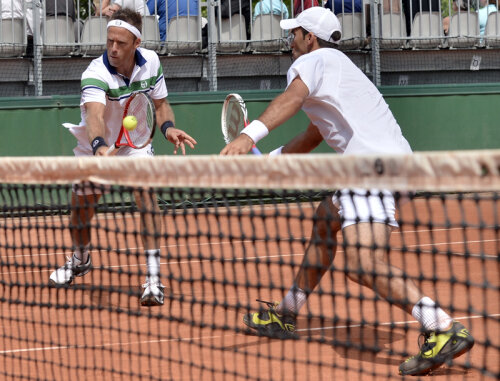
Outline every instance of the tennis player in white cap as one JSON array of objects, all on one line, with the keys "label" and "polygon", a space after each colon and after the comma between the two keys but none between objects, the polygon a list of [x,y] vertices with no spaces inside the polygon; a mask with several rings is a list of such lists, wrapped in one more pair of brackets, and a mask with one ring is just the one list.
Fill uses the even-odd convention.
[{"label": "tennis player in white cap", "polygon": [[[447,361],[468,351],[474,344],[473,338],[462,324],[455,321],[431,299],[425,295],[403,271],[389,263],[387,250],[391,231],[398,227],[395,217],[395,200],[392,192],[376,189],[343,189],[328,197],[318,205],[311,239],[307,247],[302,264],[288,293],[280,303],[265,302],[269,309],[244,315],[244,323],[260,335],[282,338],[298,337],[295,332],[297,314],[330,266],[336,254],[336,234],[342,230],[345,247],[346,274],[352,280],[370,288],[389,301],[411,314],[422,324],[425,340],[420,352],[400,365],[399,372],[405,375],[425,374]],[[280,21],[281,29],[290,30],[292,54],[294,61],[287,74],[287,89],[273,100],[260,117],[249,124],[238,137],[221,151],[221,155],[246,154],[254,144],[302,109],[310,119],[307,130],[270,154],[308,153],[318,146],[323,140],[338,153],[347,155],[366,154],[411,154],[411,149],[400,128],[379,91],[349,58],[336,48],[341,36],[341,23],[330,10],[320,7],[312,7],[299,14],[297,18]]]}]

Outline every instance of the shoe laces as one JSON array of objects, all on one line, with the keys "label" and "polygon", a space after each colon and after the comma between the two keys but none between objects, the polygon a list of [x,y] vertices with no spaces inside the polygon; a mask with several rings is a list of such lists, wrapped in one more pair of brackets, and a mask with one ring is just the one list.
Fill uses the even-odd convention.
[{"label": "shoe laces", "polygon": [[282,328],[285,331],[292,334],[295,330],[295,323],[296,315],[291,313],[285,313],[287,314],[277,312],[276,309],[279,304],[278,302],[272,302],[256,299],[257,302],[261,303],[266,304],[269,309],[267,312],[268,314],[271,313],[277,316],[281,322]]},{"label": "shoe laces", "polygon": [[274,312],[276,312],[275,309],[277,307],[278,303],[276,302],[271,302],[258,299],[256,299],[257,302],[262,303],[267,305],[269,309],[270,309]]},{"label": "shoe laces", "polygon": [[435,346],[435,342],[429,342],[430,337],[435,335],[435,333],[431,331],[426,331],[428,332],[423,332],[419,335],[418,339],[418,343],[419,349],[421,353],[424,353],[430,350]]},{"label": "shoe laces", "polygon": [[269,309],[269,311],[275,314],[280,318],[283,318],[295,320],[296,316],[296,315],[290,312],[285,313],[281,313],[276,310],[279,304],[278,302],[273,302],[256,299],[257,302],[261,303],[266,304]]}]

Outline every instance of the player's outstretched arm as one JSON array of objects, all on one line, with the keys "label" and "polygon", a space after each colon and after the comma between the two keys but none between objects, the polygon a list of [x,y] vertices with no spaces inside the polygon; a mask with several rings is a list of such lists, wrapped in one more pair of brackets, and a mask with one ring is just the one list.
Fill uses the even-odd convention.
[{"label": "player's outstretched arm", "polygon": [[245,134],[240,134],[237,138],[225,146],[220,153],[220,155],[239,155],[248,153],[251,149],[254,144],[253,140],[249,136]]},{"label": "player's outstretched arm", "polygon": [[309,153],[319,145],[323,140],[323,138],[318,129],[314,124],[310,123],[308,126],[307,130],[303,132],[296,136],[291,140],[282,148],[281,152],[282,154],[291,153]]},{"label": "player's outstretched arm", "polygon": [[185,155],[186,151],[185,147],[186,143],[192,150],[197,143],[195,139],[185,132],[181,130],[173,127],[167,129],[166,136],[167,140],[175,145],[174,154],[177,154],[178,149],[180,148],[183,155]]},{"label": "player's outstretched arm", "polygon": [[282,124],[295,115],[301,108],[306,98],[309,94],[309,90],[305,83],[297,76],[292,82],[285,91],[273,100],[266,109],[259,117],[258,120],[265,124],[270,131]]},{"label": "player's outstretched arm", "polygon": [[242,132],[240,136],[228,144],[221,150],[220,155],[226,155],[245,154],[251,149],[252,145],[257,143],[259,139],[267,135],[269,132],[288,120],[300,110],[305,100],[309,93],[308,89],[304,82],[298,76],[292,82],[285,91],[272,101],[266,109],[257,120],[249,124]]},{"label": "player's outstretched arm", "polygon": [[[86,129],[89,142],[93,147],[92,147],[95,152],[94,155],[97,156],[102,156],[106,155],[107,147],[107,142],[104,142],[105,130],[104,114],[105,110],[105,105],[101,103],[97,102],[88,102],[84,104],[86,112]],[[97,144],[97,148],[93,146]],[[101,137],[102,141],[98,139]]]},{"label": "player's outstretched arm", "polygon": [[169,103],[166,98],[161,99],[152,99],[155,106],[156,112],[156,117],[158,126],[162,126],[164,122],[171,121],[175,126],[175,116],[173,111]]}]

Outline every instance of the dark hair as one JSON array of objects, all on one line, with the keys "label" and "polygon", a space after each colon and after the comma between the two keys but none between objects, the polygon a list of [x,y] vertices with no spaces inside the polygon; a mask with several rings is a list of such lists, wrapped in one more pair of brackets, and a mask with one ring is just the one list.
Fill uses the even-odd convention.
[{"label": "dark hair", "polygon": [[[327,41],[326,41],[316,36],[317,37],[318,45],[322,48],[338,48],[338,41],[340,41],[341,37],[341,32],[339,31],[334,31],[331,36],[331,39],[335,42]],[[310,32],[305,29],[306,28],[300,27],[304,36]]]},{"label": "dark hair", "polygon": [[138,29],[140,32],[142,29],[142,16],[137,12],[131,9],[127,8],[122,8],[113,13],[113,14],[110,19],[111,20],[121,20],[126,22],[132,25]]}]

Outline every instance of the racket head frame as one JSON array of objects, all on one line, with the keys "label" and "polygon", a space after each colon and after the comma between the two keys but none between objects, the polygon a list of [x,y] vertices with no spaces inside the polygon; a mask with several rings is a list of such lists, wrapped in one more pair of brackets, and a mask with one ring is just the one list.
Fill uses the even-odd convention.
[{"label": "racket head frame", "polygon": [[[244,101],[240,95],[236,93],[231,93],[226,96],[223,104],[221,118],[221,128],[225,143],[228,144],[234,140],[241,132],[241,130],[249,124],[247,109]],[[238,114],[233,114],[234,106],[238,110]],[[230,115],[226,114],[231,111]]]},{"label": "racket head frame", "polygon": [[[138,145],[133,143],[128,130],[122,125],[118,136],[115,142],[108,150],[108,154],[119,148],[124,146],[128,146],[135,149],[140,149],[145,147],[150,144],[153,138],[154,134],[156,130],[156,111],[154,103],[150,96],[145,92],[134,92],[128,99],[123,112],[122,120],[127,116],[131,105],[133,100],[138,96],[144,96],[147,103],[146,107],[151,107],[151,115],[152,119],[150,129],[150,134],[148,139],[143,143]],[[124,137],[126,142],[121,142]]]},{"label": "racket head frame", "polygon": [[[225,143],[228,144],[233,141],[236,137],[240,135],[242,129],[248,126],[249,123],[248,116],[246,105],[243,99],[239,94],[235,93],[231,93],[226,96],[223,105],[221,117],[221,128],[223,135]],[[232,104],[237,104],[237,108],[239,112],[238,115],[237,121],[235,126],[230,126],[230,122],[233,119],[228,120],[227,114]],[[262,155],[261,151],[254,144],[251,149],[251,152],[255,155]],[[241,124],[241,121],[243,121],[243,128],[240,128]]]}]

